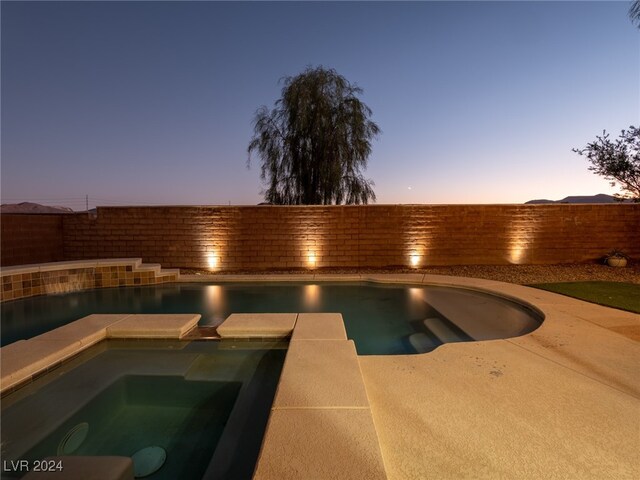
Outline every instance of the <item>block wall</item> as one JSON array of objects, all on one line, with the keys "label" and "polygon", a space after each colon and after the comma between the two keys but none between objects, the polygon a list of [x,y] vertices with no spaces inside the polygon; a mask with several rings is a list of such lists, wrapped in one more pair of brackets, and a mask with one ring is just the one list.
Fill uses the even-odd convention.
[{"label": "block wall", "polygon": [[62,216],[65,260],[103,258],[141,257],[144,262],[161,263],[163,267],[185,267],[209,269],[217,271],[349,267],[383,267],[473,264],[551,264],[595,261],[613,248],[622,249],[634,258],[640,258],[640,204],[573,205],[556,204],[552,205],[380,205],[358,206],[142,207],[99,207],[97,217],[91,218],[83,214]]},{"label": "block wall", "polygon": [[39,215],[1,214],[0,219],[0,265],[6,266],[59,261],[63,260],[63,228],[62,215]]}]

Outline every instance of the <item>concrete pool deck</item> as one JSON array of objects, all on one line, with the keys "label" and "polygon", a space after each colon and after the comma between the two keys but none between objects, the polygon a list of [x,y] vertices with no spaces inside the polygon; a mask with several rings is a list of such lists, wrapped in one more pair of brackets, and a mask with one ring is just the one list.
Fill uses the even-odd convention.
[{"label": "concrete pool deck", "polygon": [[397,357],[368,356],[359,358],[373,413],[389,479],[466,478],[558,478],[605,479],[638,478],[640,471],[639,447],[640,405],[638,391],[638,375],[640,364],[640,344],[580,319],[549,316],[539,331],[515,339],[445,345],[428,354]]},{"label": "concrete pool deck", "polygon": [[[640,478],[640,345],[640,315],[600,306],[538,289],[495,281],[421,274],[336,276],[317,275],[241,276],[197,276],[196,281],[362,281],[419,285],[444,285],[475,289],[524,302],[545,315],[545,321],[537,330],[524,336],[500,340],[446,344],[429,353],[397,356],[357,356],[384,463],[386,477],[393,480],[483,478],[550,479],[554,478],[607,479]],[[336,432],[329,449],[316,449],[317,459],[333,458],[334,449],[354,452],[347,428],[340,433],[340,420],[327,417],[321,420],[324,428]],[[297,430],[315,432],[318,417],[296,419]],[[352,472],[350,461],[356,457],[340,457],[346,473]],[[181,281],[194,281],[191,276],[183,275]],[[270,438],[267,434],[263,448],[268,448]],[[339,478],[365,478],[356,474]]]},{"label": "concrete pool deck", "polygon": [[[348,344],[334,318],[325,327],[312,315],[303,323],[299,314],[293,327],[293,336],[286,362],[291,362],[289,380],[283,374],[263,445],[264,465],[258,464],[255,478],[293,478],[309,467],[307,478],[387,478],[397,480],[413,479],[506,478],[530,479],[551,478],[610,479],[640,478],[640,342],[640,315],[603,307],[541,290],[495,281],[421,274],[374,275],[181,275],[181,282],[362,281],[411,285],[446,285],[484,291],[515,300],[543,313],[546,319],[538,329],[524,336],[500,340],[446,344],[429,353],[397,356],[362,356],[329,348],[332,343]],[[298,458],[297,470],[282,471],[287,465],[271,463],[276,458]],[[330,365],[341,360],[350,367],[342,369]],[[335,388],[339,401],[326,392]],[[353,467],[364,464],[371,466],[365,470]],[[356,364],[361,377],[354,375]]]}]

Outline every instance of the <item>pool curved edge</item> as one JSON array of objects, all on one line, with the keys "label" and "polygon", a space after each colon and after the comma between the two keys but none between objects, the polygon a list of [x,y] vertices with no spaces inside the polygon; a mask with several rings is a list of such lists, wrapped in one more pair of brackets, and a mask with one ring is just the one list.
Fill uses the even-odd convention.
[{"label": "pool curved edge", "polygon": [[[517,284],[477,278],[415,273],[393,274],[332,274],[311,273],[307,274],[268,274],[234,275],[226,274],[180,275],[179,283],[207,282],[248,282],[366,282],[378,284],[398,284],[422,286],[441,286],[473,290],[507,299],[520,305],[541,317],[541,325],[529,333],[507,339],[491,340],[470,343],[498,342],[513,341],[517,339],[526,339],[532,342],[542,341],[552,345],[554,341],[550,339],[560,331],[565,332],[567,322],[575,322],[584,323],[592,328],[603,328],[610,334],[619,335],[623,341],[632,341],[640,328],[640,315],[591,303],[551,292]],[[468,342],[446,344],[429,353],[421,353],[413,355],[429,355],[445,346],[449,348],[463,348]],[[564,348],[562,344],[557,345]]]},{"label": "pool curved edge", "polygon": [[574,300],[561,295],[515,284],[478,278],[425,274],[283,274],[261,275],[246,274],[246,275],[211,274],[207,275],[181,275],[178,283],[201,283],[218,282],[222,283],[291,282],[363,282],[375,284],[395,284],[421,286],[435,286],[452,287],[481,292],[500,297],[518,304],[528,309],[541,318],[541,324],[545,321],[550,302],[567,303],[563,300]]}]

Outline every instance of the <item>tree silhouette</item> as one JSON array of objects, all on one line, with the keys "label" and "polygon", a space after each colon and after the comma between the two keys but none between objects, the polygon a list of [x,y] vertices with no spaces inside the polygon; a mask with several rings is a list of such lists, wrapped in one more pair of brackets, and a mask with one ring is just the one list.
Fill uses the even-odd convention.
[{"label": "tree silhouette", "polygon": [[379,134],[380,129],[370,118],[372,111],[356,97],[363,91],[333,70],[321,67],[309,67],[302,73],[294,77],[285,77],[281,97],[270,112],[264,105],[256,111],[254,122],[254,134],[248,147],[250,165],[252,151],[256,151],[262,160],[261,178],[267,188],[263,191],[265,201],[274,204],[365,204],[376,199],[372,181],[364,178],[362,170],[366,168],[371,149],[371,140]]},{"label": "tree silhouette", "polygon": [[628,130],[622,130],[619,138],[612,142],[605,130],[602,136],[597,136],[596,141],[589,143],[584,149],[573,149],[577,154],[586,156],[591,165],[588,169],[609,180],[612,186],[619,182],[623,195],[615,194],[618,199],[630,199],[635,202],[640,202],[640,128],[630,126]]}]

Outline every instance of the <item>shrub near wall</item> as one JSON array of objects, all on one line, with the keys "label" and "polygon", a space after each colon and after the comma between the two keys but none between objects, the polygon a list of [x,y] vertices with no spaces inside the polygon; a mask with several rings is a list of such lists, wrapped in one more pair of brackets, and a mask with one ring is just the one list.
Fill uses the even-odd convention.
[{"label": "shrub near wall", "polygon": [[4,266],[40,263],[59,261],[63,260],[63,230],[62,215],[52,214],[1,214],[0,219],[1,233],[0,237],[1,243],[0,249],[1,255],[0,264]]},{"label": "shrub near wall", "polygon": [[165,267],[209,268],[216,271],[338,267],[369,267],[473,264],[500,264],[519,263],[542,264],[584,262],[596,260],[612,248],[621,248],[635,258],[640,258],[640,204],[577,205],[556,204],[552,205],[393,205],[337,206],[167,207],[99,207],[97,218],[90,218],[85,215],[69,215],[63,217],[64,255],[66,260],[96,258],[141,257],[146,262],[160,263]]}]

